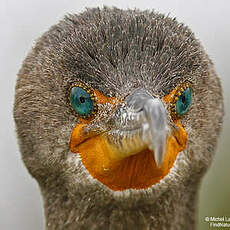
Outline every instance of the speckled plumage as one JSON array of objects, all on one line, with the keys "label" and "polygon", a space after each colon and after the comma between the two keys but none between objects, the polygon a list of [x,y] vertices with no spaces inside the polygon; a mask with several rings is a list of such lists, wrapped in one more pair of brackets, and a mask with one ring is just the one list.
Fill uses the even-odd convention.
[{"label": "speckled plumage", "polygon": [[[77,15],[69,15],[43,35],[37,42],[26,58],[18,75],[15,100],[14,114],[21,153],[24,162],[31,175],[38,181],[44,199],[44,203],[47,229],[120,229],[159,229],[195,229],[198,191],[202,175],[211,163],[223,117],[223,101],[220,83],[212,64],[199,42],[188,28],[175,20],[152,11],[124,10],[106,8],[100,9],[94,8]],[[114,192],[92,178],[84,168],[78,155],[69,152],[69,141],[72,129],[77,123],[76,115],[72,111],[68,103],[67,94],[70,85],[78,79],[87,83],[109,96],[127,96],[137,88],[143,88],[155,95],[161,97],[167,94],[181,82],[189,81],[192,85],[193,95],[193,103],[189,112],[183,117],[181,121],[188,134],[187,148],[178,156],[174,166],[169,174],[159,183],[148,189],[138,190],[127,190],[123,192]],[[101,116],[105,118],[110,106],[101,108]]]}]

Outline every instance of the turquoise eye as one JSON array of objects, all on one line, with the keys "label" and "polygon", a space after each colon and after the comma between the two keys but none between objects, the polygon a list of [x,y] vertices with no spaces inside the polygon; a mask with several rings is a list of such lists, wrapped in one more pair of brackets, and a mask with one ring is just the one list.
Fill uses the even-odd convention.
[{"label": "turquoise eye", "polygon": [[70,89],[70,102],[73,108],[77,114],[85,118],[86,118],[92,115],[94,108],[94,103],[93,101],[95,96],[87,92],[87,90],[83,89],[84,88],[77,86],[75,86]]},{"label": "turquoise eye", "polygon": [[192,102],[192,90],[189,88],[187,88],[178,98],[177,102],[176,103],[176,111],[178,115],[184,115],[188,110]]}]

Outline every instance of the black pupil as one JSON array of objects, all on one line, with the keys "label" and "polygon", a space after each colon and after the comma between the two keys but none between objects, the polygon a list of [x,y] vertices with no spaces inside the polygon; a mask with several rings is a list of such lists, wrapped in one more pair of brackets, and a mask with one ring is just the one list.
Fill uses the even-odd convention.
[{"label": "black pupil", "polygon": [[186,100],[185,95],[183,95],[182,94],[182,96],[181,100],[184,105]]},{"label": "black pupil", "polygon": [[85,99],[82,95],[79,99],[81,103],[85,103]]}]

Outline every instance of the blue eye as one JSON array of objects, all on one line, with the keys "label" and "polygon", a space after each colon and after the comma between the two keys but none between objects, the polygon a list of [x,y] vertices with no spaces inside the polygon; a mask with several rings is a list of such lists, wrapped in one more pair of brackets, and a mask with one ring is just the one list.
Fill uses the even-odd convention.
[{"label": "blue eye", "polygon": [[176,111],[178,115],[184,115],[188,110],[192,102],[192,90],[189,88],[187,88],[178,98],[177,102],[176,103]]},{"label": "blue eye", "polygon": [[77,86],[73,86],[70,90],[70,102],[75,112],[79,115],[84,118],[89,118],[94,112],[94,103],[95,95],[94,97],[93,93],[89,93],[90,90],[87,90],[87,88],[79,86],[75,85]]}]

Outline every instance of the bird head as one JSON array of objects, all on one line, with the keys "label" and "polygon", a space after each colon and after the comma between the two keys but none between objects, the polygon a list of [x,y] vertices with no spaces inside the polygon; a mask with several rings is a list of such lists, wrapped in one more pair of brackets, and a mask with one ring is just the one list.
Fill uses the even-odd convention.
[{"label": "bird head", "polygon": [[151,193],[191,182],[198,182],[211,162],[223,116],[223,108],[221,87],[211,62],[201,45],[189,28],[173,19],[158,13],[147,11],[110,9],[106,7],[102,9],[89,9],[79,15],[68,15],[39,39],[25,60],[19,74],[16,90],[14,113],[22,156],[26,166],[42,187],[62,186],[69,191],[95,191],[106,194],[145,193]]}]

